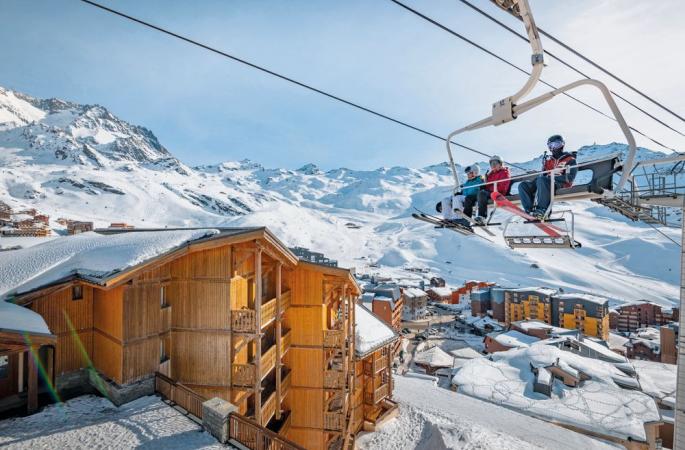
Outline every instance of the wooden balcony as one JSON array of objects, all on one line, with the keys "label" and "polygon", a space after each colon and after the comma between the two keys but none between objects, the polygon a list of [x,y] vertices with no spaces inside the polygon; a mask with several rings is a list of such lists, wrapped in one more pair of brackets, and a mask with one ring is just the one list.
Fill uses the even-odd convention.
[{"label": "wooden balcony", "polygon": [[388,364],[387,357],[381,357],[376,359],[371,362],[364,360],[364,370],[365,374],[369,376],[373,376],[384,369],[387,368]]},{"label": "wooden balcony", "polygon": [[337,348],[342,346],[342,341],[344,337],[344,334],[342,330],[323,330],[323,344],[325,348]]},{"label": "wooden balcony", "polygon": [[271,420],[275,413],[276,407],[276,393],[274,390],[266,400],[263,404],[261,414],[261,423],[265,425]]},{"label": "wooden balcony", "polygon": [[292,334],[291,330],[287,330],[281,337],[280,348],[280,353],[282,357],[287,351],[288,351],[291,346]]},{"label": "wooden balcony", "polygon": [[285,414],[285,420],[284,420],[282,425],[278,432],[279,436],[283,436],[287,435],[287,434],[290,429],[292,420],[290,411],[287,411],[283,414]]},{"label": "wooden balcony", "polygon": [[305,450],[304,448],[274,432],[258,425],[253,421],[237,414],[231,414],[229,417],[229,437],[248,449],[255,450],[262,450],[266,449],[273,450]]},{"label": "wooden balcony", "polygon": [[373,392],[369,392],[365,391],[364,394],[364,403],[370,405],[374,405],[378,403],[387,397],[389,393],[389,384],[384,384],[375,389]]},{"label": "wooden balcony", "polygon": [[344,372],[340,371],[330,370],[325,370],[324,373],[324,388],[329,389],[342,389],[345,385],[345,377]]},{"label": "wooden balcony", "polygon": [[344,415],[340,413],[330,412],[325,412],[324,415],[324,429],[334,431],[341,431],[344,429],[345,421]]},{"label": "wooden balcony", "polygon": [[254,310],[246,309],[239,310],[231,310],[231,327],[234,332],[239,332],[252,333],[256,332],[256,314]]},{"label": "wooden balcony", "polygon": [[252,364],[233,364],[231,369],[232,371],[232,382],[233,386],[254,386],[255,382],[255,366]]},{"label": "wooden balcony", "polygon": [[276,361],[276,346],[272,345],[267,351],[262,354],[261,361],[261,377],[262,379],[271,372],[271,370],[275,367]]}]

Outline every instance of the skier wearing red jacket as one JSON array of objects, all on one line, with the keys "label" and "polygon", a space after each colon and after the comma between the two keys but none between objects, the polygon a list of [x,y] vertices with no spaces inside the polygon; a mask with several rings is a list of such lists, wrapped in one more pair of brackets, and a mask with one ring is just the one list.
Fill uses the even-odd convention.
[{"label": "skier wearing red jacket", "polygon": [[508,195],[511,182],[509,169],[503,165],[503,161],[501,157],[494,155],[489,160],[490,169],[485,176],[486,185],[478,192],[478,215],[474,220],[479,224],[485,224],[487,215],[487,206],[490,195],[495,189],[504,196]]}]

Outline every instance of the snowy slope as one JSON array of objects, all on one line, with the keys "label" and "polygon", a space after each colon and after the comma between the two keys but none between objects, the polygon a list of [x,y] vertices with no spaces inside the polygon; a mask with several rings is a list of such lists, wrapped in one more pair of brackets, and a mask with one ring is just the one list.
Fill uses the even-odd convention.
[{"label": "snowy slope", "polygon": [[[437,201],[449,192],[451,179],[445,163],[418,169],[399,167],[362,171],[341,168],[324,172],[311,163],[297,170],[269,169],[248,160],[189,168],[171,155],[148,129],[126,123],[99,105],[79,105],[56,99],[41,100],[0,88],[0,199],[17,208],[31,206],[50,215],[53,220],[59,217],[93,221],[99,227],[114,221],[131,223],[137,226],[269,226],[287,245],[302,245],[322,252],[346,266],[356,266],[359,271],[375,271],[411,277],[402,267],[424,267],[455,285],[469,279],[486,279],[510,286],[543,284],[605,295],[619,302],[647,298],[666,305],[678,299],[678,248],[648,226],[633,223],[592,202],[576,202],[571,205],[576,213],[577,237],[584,245],[579,251],[511,251],[499,238],[493,243],[435,229],[410,217],[415,208],[430,212]],[[579,159],[591,159],[626,150],[622,144],[588,146],[580,149]],[[539,159],[519,164],[527,168],[539,168]],[[641,148],[640,159],[659,154]],[[678,230],[665,229],[665,233],[678,240]]]}]

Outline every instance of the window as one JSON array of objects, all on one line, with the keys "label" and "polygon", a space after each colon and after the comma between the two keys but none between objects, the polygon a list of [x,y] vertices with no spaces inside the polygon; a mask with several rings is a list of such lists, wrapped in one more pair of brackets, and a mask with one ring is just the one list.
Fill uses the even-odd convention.
[{"label": "window", "polygon": [[81,285],[74,285],[72,288],[72,300],[79,300],[83,299],[83,286]]},{"label": "window", "polygon": [[163,308],[169,306],[167,300],[167,286],[163,284],[160,288],[160,307]]},{"label": "window", "polygon": [[9,373],[9,361],[8,356],[0,356],[0,379],[3,379],[8,377]]},{"label": "window", "polygon": [[164,339],[160,339],[160,364],[163,363],[169,359],[169,358],[166,352],[166,348],[165,341]]}]

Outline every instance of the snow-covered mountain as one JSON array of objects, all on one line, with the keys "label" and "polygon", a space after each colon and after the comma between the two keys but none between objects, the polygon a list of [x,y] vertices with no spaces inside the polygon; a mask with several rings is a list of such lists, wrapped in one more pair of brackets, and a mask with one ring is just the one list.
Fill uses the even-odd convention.
[{"label": "snow-covered mountain", "polygon": [[[248,160],[195,167],[188,167],[168,152],[149,129],[124,122],[99,105],[80,105],[56,99],[43,100],[0,88],[0,199],[15,208],[32,207],[50,215],[55,230],[61,230],[54,220],[60,217],[92,221],[99,227],[114,222],[127,222],[140,227],[266,225],[288,244],[313,248],[363,272],[377,271],[410,278],[414,275],[402,268],[422,266],[456,284],[468,279],[485,279],[508,285],[543,284],[607,295],[619,301],[645,298],[668,304],[678,298],[679,249],[647,225],[635,224],[592,202],[574,202],[577,239],[585,244],[579,251],[555,250],[512,251],[499,238],[492,243],[476,237],[464,237],[448,231],[437,230],[410,217],[415,208],[432,212],[435,203],[449,192],[451,180],[447,165],[442,163],[419,169],[396,167],[362,171],[341,168],[324,172],[312,163],[296,170],[266,168]],[[580,160],[626,151],[623,144],[585,146],[578,151]],[[525,168],[538,169],[539,159],[517,164]],[[660,154],[641,148],[639,158],[655,157]],[[677,241],[677,230],[662,230]]]}]

